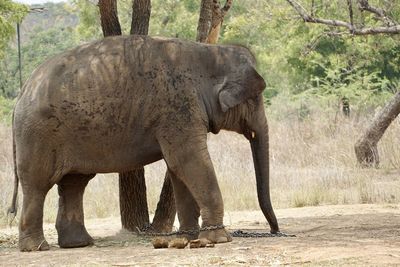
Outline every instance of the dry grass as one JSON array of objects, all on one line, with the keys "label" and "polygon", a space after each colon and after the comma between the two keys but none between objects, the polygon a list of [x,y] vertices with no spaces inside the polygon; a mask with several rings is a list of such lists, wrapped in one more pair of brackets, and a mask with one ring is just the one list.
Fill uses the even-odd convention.
[{"label": "dry grass", "polygon": [[[399,118],[392,124],[379,144],[381,167],[377,169],[362,169],[357,166],[353,150],[353,144],[368,122],[369,117],[355,116],[351,118],[346,118],[333,112],[323,112],[300,120],[297,116],[287,116],[283,119],[273,114],[270,116],[271,170],[271,186],[273,203],[276,208],[309,206],[328,204],[383,203],[400,203],[400,122]],[[216,136],[209,135],[209,147],[227,210],[249,210],[258,209],[252,158],[249,144],[243,137],[233,133],[224,132]],[[100,174],[89,183],[84,200],[85,213],[87,217],[98,217],[115,216],[119,215],[118,192],[118,180],[116,174]],[[13,184],[13,166],[12,162],[10,130],[8,126],[0,125],[0,226],[6,224],[5,212],[10,202]],[[162,161],[146,167],[149,208],[154,211],[164,177],[165,166]],[[57,190],[53,187],[46,200],[45,221],[54,221],[57,210]]]}]

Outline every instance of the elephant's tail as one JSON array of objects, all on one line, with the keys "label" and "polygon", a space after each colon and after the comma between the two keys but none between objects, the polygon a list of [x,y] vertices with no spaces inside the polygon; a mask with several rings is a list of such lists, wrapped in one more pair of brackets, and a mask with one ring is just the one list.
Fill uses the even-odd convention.
[{"label": "elephant's tail", "polygon": [[9,218],[9,224],[11,227],[11,225],[17,214],[17,198],[18,192],[19,180],[17,172],[16,155],[16,147],[14,129],[14,113],[13,111],[12,121],[13,127],[12,131],[13,153],[14,173],[14,189],[13,193],[11,206],[7,209],[7,214]]}]

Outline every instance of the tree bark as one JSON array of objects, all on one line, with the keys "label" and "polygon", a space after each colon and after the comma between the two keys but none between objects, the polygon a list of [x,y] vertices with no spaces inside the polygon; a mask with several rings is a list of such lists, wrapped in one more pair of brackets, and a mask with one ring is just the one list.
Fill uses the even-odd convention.
[{"label": "tree bark", "polygon": [[149,0],[134,0],[133,3],[132,10],[133,8],[131,27],[130,35],[131,34],[147,35],[148,33],[149,23],[151,11],[151,1]]},{"label": "tree bark", "polygon": [[119,190],[120,210],[122,227],[128,231],[137,232],[139,228],[139,230],[144,230],[149,224],[149,217],[147,201],[145,180],[144,177],[144,168],[140,168],[133,171],[128,172],[119,174]]},{"label": "tree bark", "polygon": [[212,44],[216,44],[218,41],[220,33],[220,30],[222,25],[222,21],[214,27],[211,27],[211,28],[206,40],[206,43]]},{"label": "tree bark", "polygon": [[168,232],[172,231],[172,229],[174,222],[176,213],[176,209],[174,196],[172,184],[170,178],[170,174],[168,170],[167,170],[164,181],[163,187],[161,192],[160,197],[155,213],[152,224],[152,229],[157,232]]},{"label": "tree bark", "polygon": [[355,147],[355,153],[358,161],[362,166],[366,167],[379,166],[379,156],[377,148],[377,144],[392,121],[397,117],[400,112],[400,91],[395,94],[395,95],[384,107],[374,119],[365,132],[361,138],[356,142]]},{"label": "tree bark", "polygon": [[[146,186],[145,182],[144,169],[142,168],[136,170],[119,174],[120,200],[120,207],[122,227],[130,231],[137,231],[137,229],[143,230],[149,226],[149,217],[146,193]],[[163,187],[152,224],[152,230],[159,232],[168,232],[172,230],[176,212],[173,193],[172,186],[167,173],[164,182]],[[148,35],[148,30],[151,11],[151,0],[134,0],[132,8],[133,10],[130,34]]]},{"label": "tree bark", "polygon": [[[144,167],[135,170],[119,174],[119,190],[120,210],[122,227],[128,231],[137,232],[138,230],[143,230],[150,225],[149,218],[144,171]],[[131,34],[138,34],[147,35],[149,23],[151,5],[150,4],[150,0],[133,0],[132,13]],[[140,9],[144,6],[144,10]]]},{"label": "tree bark", "polygon": [[104,37],[117,35],[121,35],[121,27],[118,19],[117,4],[116,0],[99,0],[98,4],[100,12],[100,15],[101,25]]},{"label": "tree bark", "polygon": [[213,0],[202,0],[201,2],[201,6],[198,24],[196,41],[198,42],[205,43],[206,41],[211,27],[212,17]]},{"label": "tree bark", "polygon": [[[119,190],[120,210],[122,227],[130,231],[136,231],[140,228],[142,230],[149,225],[149,217],[146,193],[146,188],[144,176],[144,168],[140,168],[129,172],[119,174]],[[99,5],[101,25],[104,37],[116,35],[121,35],[121,29],[118,17],[116,0],[99,0]],[[141,16],[137,12],[133,12],[132,16],[138,18]],[[141,23],[142,30],[146,25]],[[149,19],[147,17],[147,24]],[[147,32],[148,25],[145,32]],[[136,1],[134,1],[134,7]]]},{"label": "tree bark", "polygon": [[226,0],[225,4],[221,9],[220,5],[220,1],[218,0],[213,0],[212,9],[212,14],[211,25],[205,42],[208,43],[212,44],[216,44],[218,41],[220,33],[220,30],[225,16],[229,10],[232,5],[233,1],[234,0]]}]

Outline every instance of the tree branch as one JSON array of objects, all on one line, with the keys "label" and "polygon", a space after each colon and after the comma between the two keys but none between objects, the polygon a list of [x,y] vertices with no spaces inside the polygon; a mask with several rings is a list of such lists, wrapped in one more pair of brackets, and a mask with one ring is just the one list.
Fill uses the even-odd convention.
[{"label": "tree branch", "polygon": [[370,6],[368,0],[358,0],[359,4],[359,7],[360,11],[367,11],[376,15],[378,19],[382,20],[387,26],[393,26],[397,24],[393,19],[388,16],[384,10],[376,7]]},{"label": "tree branch", "polygon": [[314,16],[315,12],[315,0],[312,0],[311,5],[311,16]]},{"label": "tree branch", "polygon": [[293,0],[286,0],[296,11],[302,18],[305,21],[303,22],[322,24],[335,27],[340,27],[347,28],[351,34],[356,35],[362,35],[385,34],[400,34],[400,25],[376,27],[358,28],[350,23],[344,21],[338,20],[329,19],[317,18],[308,14],[308,13],[297,1]]},{"label": "tree branch", "polygon": [[206,41],[209,31],[211,27],[211,23],[213,14],[213,8],[212,4],[213,4],[212,0],[201,0],[200,14],[199,19],[197,30],[197,34],[196,41],[204,43]]},{"label": "tree branch", "polygon": [[220,8],[220,0],[213,0],[212,8],[212,12],[211,27],[210,27],[206,41],[208,43],[217,43],[219,36],[221,26],[223,22],[225,16],[231,7],[232,6],[233,0],[226,0],[224,7]]},{"label": "tree branch", "polygon": [[350,23],[353,28],[354,28],[353,12],[352,1],[353,0],[347,0],[347,1],[349,12]]},{"label": "tree branch", "polygon": [[223,17],[224,17],[231,7],[233,2],[233,0],[227,0],[224,6],[221,10],[221,13]]},{"label": "tree branch", "polygon": [[210,27],[214,28],[218,26],[223,20],[225,16],[231,7],[233,2],[233,0],[226,0],[224,7],[221,8],[220,5],[220,1],[218,0],[213,0],[213,5],[212,26]]}]

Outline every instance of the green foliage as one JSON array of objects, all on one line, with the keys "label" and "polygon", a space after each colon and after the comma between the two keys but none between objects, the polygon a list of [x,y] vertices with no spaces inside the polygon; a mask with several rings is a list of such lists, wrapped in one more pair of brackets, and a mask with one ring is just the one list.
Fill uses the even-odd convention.
[{"label": "green foliage", "polygon": [[102,34],[100,22],[100,16],[98,6],[93,2],[86,0],[72,0],[73,5],[72,13],[73,12],[79,15],[79,24],[76,29],[79,36],[84,40],[92,40],[101,38]]},{"label": "green foliage", "polygon": [[176,0],[167,0],[165,1],[154,1],[153,5],[153,9],[150,22],[150,34],[152,35],[172,37],[177,37],[190,40],[195,40],[196,38],[199,8],[199,1],[187,0],[182,1]]},{"label": "green foliage", "polygon": [[238,1],[233,4],[232,9],[225,19],[220,42],[227,44],[240,44],[248,47],[256,56],[258,64],[258,69],[267,82],[267,87],[264,94],[268,100],[277,95],[283,88],[287,87],[286,83],[287,79],[282,67],[285,60],[284,47],[279,39],[280,29],[283,25],[271,18],[276,15],[270,12],[280,13],[282,8],[286,6],[280,1]]},{"label": "green foliage", "polygon": [[[291,82],[289,89],[292,94],[299,94],[303,97],[315,97],[324,103],[333,99],[347,98],[352,106],[359,109],[363,109],[369,106],[381,104],[391,94],[396,91],[398,85],[400,52],[398,43],[399,37],[392,35],[381,35],[358,37],[353,37],[346,34],[332,35],[327,34],[338,30],[335,28],[326,28],[321,25],[315,25],[298,22],[290,32],[290,40],[286,40],[292,48],[287,51],[287,69],[288,77]],[[346,5],[337,1],[332,1],[331,4],[320,5],[315,11],[319,17],[347,20]],[[373,26],[377,25],[377,21],[373,19],[369,13],[362,14],[355,12],[355,22],[362,21],[366,24]],[[396,20],[400,18],[399,7],[393,7],[389,9]]]},{"label": "green foliage", "polygon": [[15,3],[10,0],[2,0],[0,3],[0,60],[4,56],[3,52],[7,45],[10,39],[14,36],[15,32],[15,24],[20,23],[26,14],[27,14],[28,10],[27,6],[21,4]]}]

